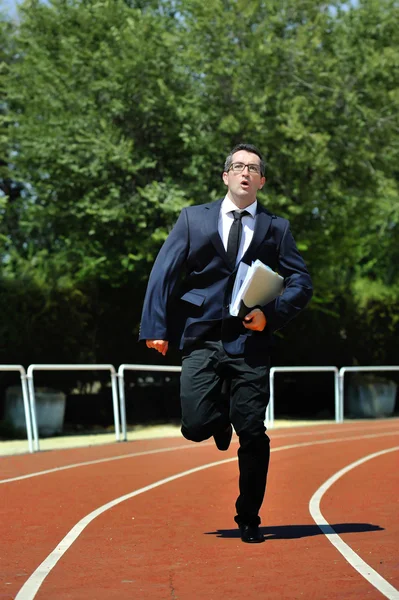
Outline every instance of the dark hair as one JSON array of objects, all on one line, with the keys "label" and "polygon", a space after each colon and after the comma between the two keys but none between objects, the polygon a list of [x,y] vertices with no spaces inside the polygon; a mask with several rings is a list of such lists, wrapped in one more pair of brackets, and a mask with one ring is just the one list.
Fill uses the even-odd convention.
[{"label": "dark hair", "polygon": [[225,161],[224,168],[225,173],[230,169],[233,159],[233,155],[237,152],[243,150],[257,155],[260,159],[260,164],[261,176],[265,176],[265,163],[262,156],[260,152],[254,145],[250,144],[240,143],[233,148],[230,152]]}]

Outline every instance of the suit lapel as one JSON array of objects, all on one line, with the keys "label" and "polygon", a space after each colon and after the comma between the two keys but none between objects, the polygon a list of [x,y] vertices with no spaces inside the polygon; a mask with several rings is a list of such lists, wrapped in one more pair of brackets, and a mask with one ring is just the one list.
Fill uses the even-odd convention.
[{"label": "suit lapel", "polygon": [[222,199],[206,206],[204,207],[208,212],[205,219],[205,224],[206,232],[219,255],[221,256],[228,266],[228,261],[226,252],[219,234],[218,227],[219,217],[221,204],[223,199]]},{"label": "suit lapel", "polygon": [[272,220],[272,216],[258,203],[255,226],[254,233],[253,237],[249,246],[242,258],[242,261],[248,264],[252,262],[254,256],[257,248],[264,239],[270,226]]}]

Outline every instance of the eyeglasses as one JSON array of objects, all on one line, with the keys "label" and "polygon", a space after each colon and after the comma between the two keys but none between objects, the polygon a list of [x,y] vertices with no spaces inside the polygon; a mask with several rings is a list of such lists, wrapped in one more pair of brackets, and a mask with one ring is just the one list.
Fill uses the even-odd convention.
[{"label": "eyeglasses", "polygon": [[247,166],[248,168],[249,173],[254,174],[260,174],[260,166],[256,164],[245,164],[240,162],[236,162],[231,164],[229,170],[231,170],[235,173],[242,173]]}]

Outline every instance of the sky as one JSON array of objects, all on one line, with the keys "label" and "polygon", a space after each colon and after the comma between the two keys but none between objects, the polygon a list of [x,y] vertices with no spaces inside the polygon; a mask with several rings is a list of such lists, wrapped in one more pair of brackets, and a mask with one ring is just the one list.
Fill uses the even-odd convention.
[{"label": "sky", "polygon": [[17,3],[18,5],[18,0],[0,0],[0,6],[1,12],[2,12],[8,15],[8,16],[15,17],[17,13],[16,9]]}]

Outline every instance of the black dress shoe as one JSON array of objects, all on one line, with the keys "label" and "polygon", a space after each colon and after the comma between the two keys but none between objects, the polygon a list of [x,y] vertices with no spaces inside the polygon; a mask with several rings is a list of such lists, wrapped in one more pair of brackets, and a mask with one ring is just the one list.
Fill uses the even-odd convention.
[{"label": "black dress shoe", "polygon": [[242,541],[246,543],[261,543],[265,541],[264,537],[260,530],[258,525],[253,526],[249,525],[240,525],[240,529],[241,537]]},{"label": "black dress shoe", "polygon": [[219,432],[213,436],[217,447],[219,450],[224,451],[228,450],[232,437],[232,426],[230,423],[229,426],[223,431]]}]

